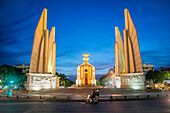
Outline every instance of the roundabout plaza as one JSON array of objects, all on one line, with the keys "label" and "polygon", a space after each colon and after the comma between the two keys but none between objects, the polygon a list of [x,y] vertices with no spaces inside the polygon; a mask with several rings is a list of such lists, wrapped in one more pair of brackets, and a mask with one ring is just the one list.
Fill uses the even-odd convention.
[{"label": "roundabout plaza", "polygon": [[[84,63],[77,67],[77,74],[76,85],[71,85],[73,86],[67,88],[63,88],[59,87],[59,81],[60,77],[55,76],[56,66],[56,54],[55,31],[55,27],[52,27],[50,34],[47,28],[47,9],[44,9],[41,16],[35,32],[31,58],[30,67],[29,73],[27,73],[27,80],[26,89],[28,92],[24,94],[15,94],[21,96],[31,96],[52,97],[65,97],[77,99],[84,99],[87,95],[91,94],[93,90],[99,90],[100,97],[104,99],[111,99],[120,97],[124,98],[132,96],[135,98],[139,98],[143,96],[144,98],[149,97],[147,92],[144,91],[145,87],[145,77],[144,73],[142,69],[142,64],[140,51],[138,38],[136,29],[134,25],[128,9],[124,9],[125,19],[125,28],[123,31],[123,37],[124,43],[122,40],[118,27],[115,27],[115,39],[116,37],[115,46],[115,72],[112,77],[112,87],[108,88],[104,88],[100,85],[96,85],[95,72],[95,67],[88,62],[89,58],[87,57],[91,54],[82,54],[84,57]],[[152,95],[157,96],[166,95],[166,93],[152,93]]]}]

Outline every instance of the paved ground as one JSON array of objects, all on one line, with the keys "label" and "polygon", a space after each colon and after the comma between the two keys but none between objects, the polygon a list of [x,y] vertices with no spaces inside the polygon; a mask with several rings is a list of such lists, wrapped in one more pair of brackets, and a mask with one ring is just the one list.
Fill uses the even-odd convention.
[{"label": "paved ground", "polygon": [[104,113],[147,113],[145,112],[154,113],[170,113],[170,99],[157,99],[153,100],[144,100],[126,101],[119,101],[105,102],[101,102],[98,104],[87,104],[84,102],[37,102],[11,101],[0,101],[0,112],[3,113],[50,113],[54,112],[59,113],[63,112],[82,113],[96,112],[97,113],[101,112]]}]

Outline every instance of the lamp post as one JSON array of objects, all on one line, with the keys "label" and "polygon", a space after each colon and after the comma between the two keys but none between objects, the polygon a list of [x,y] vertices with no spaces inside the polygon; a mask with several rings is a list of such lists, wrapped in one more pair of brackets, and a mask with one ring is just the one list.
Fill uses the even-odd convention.
[{"label": "lamp post", "polygon": [[10,90],[8,94],[10,96],[12,96],[12,87],[11,87],[13,82],[15,81],[10,81]]},{"label": "lamp post", "polygon": [[13,88],[11,87],[13,82],[15,81],[10,81],[10,86],[11,90]]}]

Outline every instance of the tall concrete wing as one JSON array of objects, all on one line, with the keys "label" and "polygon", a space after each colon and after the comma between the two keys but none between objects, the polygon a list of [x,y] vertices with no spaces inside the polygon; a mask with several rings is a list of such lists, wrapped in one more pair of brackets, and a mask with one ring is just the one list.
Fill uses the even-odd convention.
[{"label": "tall concrete wing", "polygon": [[52,48],[53,52],[53,64],[52,62],[53,67],[52,74],[55,75],[56,71],[56,44],[57,43],[53,42],[53,50]]},{"label": "tall concrete wing", "polygon": [[30,69],[28,74],[27,72],[27,84],[26,89],[30,91],[32,90],[36,91],[41,90],[53,89],[57,87],[59,87],[59,81],[60,77],[58,77],[55,75],[56,69],[56,52],[55,33],[55,27],[52,27],[50,34],[50,37],[49,35],[49,31],[47,28],[47,9],[44,9],[41,15],[39,22],[35,31],[34,40],[32,50],[31,60],[30,65]]},{"label": "tall concrete wing", "polygon": [[140,51],[138,39],[137,32],[131,17],[129,12],[128,9],[126,9],[124,10],[125,16],[125,28],[123,32],[124,42],[125,59],[125,63],[126,71],[127,73],[142,72],[142,64]]},{"label": "tall concrete wing", "polygon": [[46,62],[47,64],[47,52],[48,52],[46,48],[46,46],[48,47],[47,39],[48,31],[46,27],[47,25],[47,9],[44,9],[41,15],[39,22],[35,31],[34,40],[32,50],[31,60],[30,64],[30,68],[29,72],[32,73],[42,73],[46,72],[45,67]]},{"label": "tall concrete wing", "polygon": [[125,72],[125,63],[124,52],[124,48],[122,40],[119,29],[117,28],[119,27],[115,27],[115,34],[116,38],[115,47],[115,61],[116,65],[115,63],[116,68],[115,66],[116,70],[116,74],[121,74],[119,73]]},{"label": "tall concrete wing", "polygon": [[56,57],[55,59],[56,55],[56,51],[55,36],[55,27],[52,27],[50,34],[50,36],[48,40],[49,40],[48,43],[49,47],[48,45],[48,69],[47,67],[48,71],[49,72],[53,74],[55,74],[55,70],[54,72],[55,69],[55,65],[54,67],[56,60],[55,61]]}]

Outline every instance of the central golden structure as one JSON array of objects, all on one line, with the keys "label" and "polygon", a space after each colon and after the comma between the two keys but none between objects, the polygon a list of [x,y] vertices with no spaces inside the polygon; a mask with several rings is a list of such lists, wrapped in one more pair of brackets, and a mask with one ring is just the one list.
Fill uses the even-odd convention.
[{"label": "central golden structure", "polygon": [[78,66],[77,71],[76,87],[77,86],[96,86],[95,71],[95,67],[92,65],[88,63],[89,58],[87,57],[91,54],[81,54],[84,56],[83,61],[84,59],[84,63],[82,65]]}]

